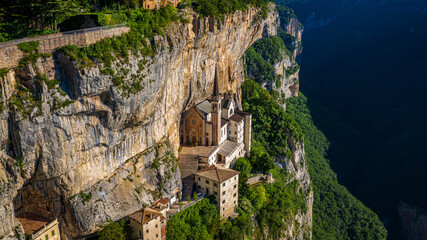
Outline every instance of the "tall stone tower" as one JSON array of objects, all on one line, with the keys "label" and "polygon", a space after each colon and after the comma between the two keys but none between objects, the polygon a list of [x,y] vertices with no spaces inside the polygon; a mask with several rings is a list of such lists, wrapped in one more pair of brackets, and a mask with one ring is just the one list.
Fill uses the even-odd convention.
[{"label": "tall stone tower", "polygon": [[218,76],[217,65],[215,68],[214,86],[213,89],[213,94],[211,98],[211,109],[213,128],[212,130],[213,144],[211,145],[218,144],[221,138],[221,112],[222,108],[221,105],[221,101],[223,97],[220,93],[219,91]]}]

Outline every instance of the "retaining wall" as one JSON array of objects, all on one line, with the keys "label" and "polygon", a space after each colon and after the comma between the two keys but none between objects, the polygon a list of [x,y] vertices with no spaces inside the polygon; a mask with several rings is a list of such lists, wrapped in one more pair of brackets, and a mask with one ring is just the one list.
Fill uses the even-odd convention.
[{"label": "retaining wall", "polygon": [[95,43],[103,39],[115,36],[119,36],[130,31],[130,27],[120,26],[122,27],[108,28],[104,27],[80,30],[76,31],[54,34],[32,38],[28,38],[20,40],[2,43],[0,43],[0,68],[7,68],[9,69],[17,67],[24,53],[18,49],[17,44],[24,42],[37,41],[40,43],[38,48],[41,53],[53,53],[58,48],[68,45],[75,45],[82,47]]}]

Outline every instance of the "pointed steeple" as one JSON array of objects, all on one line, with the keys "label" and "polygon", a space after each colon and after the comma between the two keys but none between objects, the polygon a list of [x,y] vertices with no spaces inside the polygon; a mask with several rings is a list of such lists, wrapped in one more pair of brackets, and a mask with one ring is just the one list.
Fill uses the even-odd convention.
[{"label": "pointed steeple", "polygon": [[217,97],[215,96],[219,96],[219,87],[218,80],[217,65],[215,67],[215,75],[214,80],[213,95],[211,96]]}]

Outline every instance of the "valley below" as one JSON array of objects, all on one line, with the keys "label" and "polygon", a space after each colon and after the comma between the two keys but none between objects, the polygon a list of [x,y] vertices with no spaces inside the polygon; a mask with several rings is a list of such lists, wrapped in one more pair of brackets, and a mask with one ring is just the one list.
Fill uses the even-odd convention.
[{"label": "valley below", "polygon": [[[359,199],[378,215],[387,228],[389,239],[425,239],[426,227],[422,212],[427,207],[425,186],[427,182],[427,157],[424,147],[427,143],[427,102],[425,96],[427,89],[425,65],[427,61],[427,28],[426,2],[420,1],[365,1],[288,1],[305,27],[303,38],[304,50],[299,60],[302,67],[301,74],[301,90],[308,98],[308,104],[316,125],[323,131],[331,144],[328,155],[332,167],[337,174],[339,182],[344,185]],[[402,213],[409,205],[413,214],[409,217]]]}]

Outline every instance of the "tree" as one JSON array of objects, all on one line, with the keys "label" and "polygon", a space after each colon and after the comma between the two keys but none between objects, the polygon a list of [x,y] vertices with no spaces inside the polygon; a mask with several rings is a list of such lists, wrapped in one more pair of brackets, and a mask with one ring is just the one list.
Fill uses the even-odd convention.
[{"label": "tree", "polygon": [[249,198],[249,199],[256,211],[257,210],[261,209],[261,208],[267,200],[267,193],[263,185],[259,185],[255,188],[251,188]]},{"label": "tree", "polygon": [[126,237],[130,235],[130,229],[124,221],[125,220],[121,220],[117,222],[112,222],[105,227],[100,231],[98,233],[99,240],[125,240],[128,238]]},{"label": "tree", "polygon": [[57,27],[58,23],[62,22],[67,17],[78,11],[78,6],[79,6],[75,0],[49,0],[51,1],[47,2],[47,7],[46,12],[50,13],[50,16],[52,20],[52,24],[55,31],[59,30],[58,29]]},{"label": "tree", "polygon": [[248,159],[246,158],[238,158],[233,166],[233,169],[240,172],[239,179],[241,179],[245,181],[249,178],[252,167]]}]

